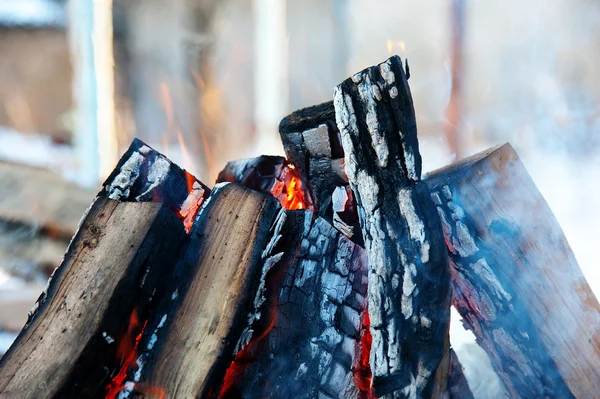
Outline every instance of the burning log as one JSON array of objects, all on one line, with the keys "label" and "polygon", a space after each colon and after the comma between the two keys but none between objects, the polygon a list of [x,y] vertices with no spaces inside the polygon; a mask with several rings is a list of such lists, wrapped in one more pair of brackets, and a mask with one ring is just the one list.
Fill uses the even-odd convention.
[{"label": "burning log", "polygon": [[181,223],[168,208],[156,203],[126,203],[100,197],[93,204],[75,236],[61,265],[55,272],[49,283],[32,310],[28,321],[15,342],[0,362],[0,396],[27,398],[87,397],[103,388],[102,384],[108,377],[108,371],[118,367],[119,358],[125,353],[129,344],[127,327],[130,317],[147,317],[155,290],[159,290],[162,275],[166,273],[185,235]]},{"label": "burning log", "polygon": [[367,269],[364,251],[341,234],[321,217],[312,222],[312,212],[304,212],[302,227],[298,234],[301,238],[300,248],[290,266],[280,270],[282,283],[274,285],[272,307],[276,316],[269,328],[243,351],[238,354],[228,374],[221,398],[335,398],[372,398],[368,361],[370,346],[367,341],[368,329],[363,328],[366,315],[366,287]]},{"label": "burning log", "polygon": [[555,218],[511,146],[506,144],[432,173],[427,180],[440,215],[451,261],[452,282],[454,294],[453,303],[463,318],[464,325],[474,332],[479,343],[489,354],[493,365],[513,397],[594,397],[600,390],[600,305],[589,287]]},{"label": "burning log", "polygon": [[86,214],[68,249],[64,259],[30,313],[29,319],[13,345],[0,362],[0,396],[10,396],[43,398],[58,397],[92,397],[103,391],[113,372],[119,368],[129,354],[141,329],[140,320],[145,320],[152,311],[155,298],[161,295],[164,289],[162,279],[170,274],[179,250],[185,239],[184,222],[194,219],[195,213],[208,191],[200,182],[140,141],[136,139],[123,157]]},{"label": "burning log", "polygon": [[421,162],[418,146],[415,116],[406,74],[399,57],[392,57],[380,65],[363,70],[335,88],[334,97],[337,124],[341,133],[346,162],[346,172],[356,199],[369,265],[369,314],[371,322],[372,347],[370,363],[373,375],[373,387],[378,397],[400,398],[407,397],[440,397],[445,391],[448,372],[448,355],[450,302],[448,262],[441,225],[427,185],[420,180]]},{"label": "burning log", "polygon": [[190,234],[190,240],[175,270],[174,279],[167,290],[168,295],[161,297],[156,311],[146,324],[134,358],[112,381],[108,397],[128,398],[140,394],[158,393],[160,397],[206,397],[219,390],[226,370],[234,356],[252,337],[254,321],[260,318],[264,292],[265,275],[285,257],[278,247],[287,216],[274,199],[234,184],[229,184],[214,191],[201,212]]}]

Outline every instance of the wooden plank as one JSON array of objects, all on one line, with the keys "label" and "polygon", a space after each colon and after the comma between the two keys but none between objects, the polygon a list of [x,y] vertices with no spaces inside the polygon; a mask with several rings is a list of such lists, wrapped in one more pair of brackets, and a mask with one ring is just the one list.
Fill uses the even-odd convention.
[{"label": "wooden plank", "polygon": [[275,199],[234,184],[228,184],[213,191],[190,234],[191,241],[176,269],[175,280],[168,290],[170,294],[161,299],[155,314],[148,322],[140,342],[137,360],[127,378],[113,393],[143,392],[149,387],[154,387],[167,397],[204,397],[211,391],[217,393],[226,371],[234,356],[252,335],[252,321],[260,315],[260,284],[268,270],[276,265],[283,255],[275,251],[286,216]]},{"label": "wooden plank", "polygon": [[493,365],[512,396],[531,397],[595,397],[600,390],[600,305],[588,285],[557,221],[512,147],[506,144],[444,169],[432,173],[427,180],[441,217],[450,254],[455,295],[454,304],[463,317],[464,325],[473,331],[481,345],[489,354]]},{"label": "wooden plank", "polygon": [[156,203],[124,203],[100,197],[93,204],[73,240],[61,265],[56,271],[32,310],[28,321],[13,345],[0,362],[0,398],[13,398],[91,397],[101,389],[111,370],[118,368],[120,361],[120,339],[134,341],[135,335],[126,334],[133,313],[142,319],[147,316],[152,296],[160,292],[161,278],[168,271],[185,235],[181,221],[166,207]]},{"label": "wooden plank", "polygon": [[368,305],[372,346],[370,362],[373,378],[372,385],[378,397],[394,398],[429,397],[445,393],[448,373],[448,337],[450,302],[448,261],[440,221],[426,184],[421,181],[421,158],[419,153],[414,109],[406,75],[400,58],[395,56],[379,65],[361,71],[335,88],[334,101],[337,125],[341,133],[346,162],[346,173],[355,196],[369,264]]}]

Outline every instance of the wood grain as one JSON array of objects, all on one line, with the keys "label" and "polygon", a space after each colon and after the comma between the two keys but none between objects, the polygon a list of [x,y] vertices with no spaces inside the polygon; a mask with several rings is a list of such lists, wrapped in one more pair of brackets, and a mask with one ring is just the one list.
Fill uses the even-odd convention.
[{"label": "wood grain", "polygon": [[176,281],[170,290],[171,294],[164,298],[154,318],[148,321],[147,328],[140,342],[139,375],[132,381],[138,387],[150,386],[159,388],[172,398],[202,397],[218,390],[227,368],[232,361],[249,320],[255,312],[254,305],[264,267],[272,267],[279,254],[268,255],[267,245],[279,234],[275,222],[281,214],[278,200],[231,183],[213,191],[191,232],[191,241],[178,267]]},{"label": "wood grain", "polygon": [[73,240],[63,261],[32,310],[30,319],[11,348],[0,362],[0,398],[15,398],[91,397],[93,392],[101,390],[110,370],[115,369],[119,362],[116,352],[116,340],[124,335],[131,314],[135,308],[141,318],[147,316],[148,305],[159,283],[161,274],[167,270],[185,234],[181,223],[170,210],[156,203],[123,203],[99,197],[92,206]]},{"label": "wood grain", "polygon": [[512,147],[506,144],[475,156],[460,163],[433,173],[427,179],[440,214],[450,254],[455,306],[464,319],[464,324],[475,333],[479,343],[489,354],[493,365],[513,397],[596,397],[600,389],[600,306],[584,277],[557,221]]}]

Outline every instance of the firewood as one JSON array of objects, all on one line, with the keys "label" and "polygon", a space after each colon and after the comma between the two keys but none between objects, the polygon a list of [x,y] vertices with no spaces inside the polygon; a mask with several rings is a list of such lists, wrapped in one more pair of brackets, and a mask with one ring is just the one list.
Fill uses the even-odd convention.
[{"label": "firewood", "polygon": [[332,103],[328,102],[323,104],[300,110],[283,119],[280,124],[279,129],[287,158],[292,163],[298,168],[306,183],[312,188],[311,192],[316,211],[321,215],[327,208],[331,200],[331,195],[337,183],[342,185],[344,181],[337,176],[332,164],[333,160],[343,156],[338,130],[335,123],[335,115]]},{"label": "firewood", "polygon": [[173,283],[168,286],[168,295],[161,298],[155,313],[147,322],[136,355],[128,370],[113,379],[109,397],[134,397],[139,393],[150,395],[155,391],[166,397],[203,397],[218,391],[226,370],[234,356],[252,338],[252,322],[260,317],[260,309],[263,299],[264,276],[285,256],[277,248],[287,216],[275,199],[234,184],[228,184],[213,191],[190,233],[190,241],[176,267]]},{"label": "firewood", "polygon": [[104,183],[100,195],[120,201],[136,201],[141,202],[150,201],[161,202],[171,209],[183,220],[185,228],[189,232],[193,224],[195,216],[210,191],[210,189],[190,174],[138,139],[134,139],[128,150],[122,157],[114,170]]},{"label": "firewood", "polygon": [[369,263],[368,306],[371,324],[370,328],[373,342],[370,363],[373,375],[373,386],[378,397],[399,398],[419,397],[430,398],[435,392],[443,394],[446,388],[446,378],[435,378],[439,368],[448,370],[447,357],[450,304],[448,260],[441,225],[427,186],[421,179],[421,158],[418,147],[415,115],[406,75],[399,57],[393,57],[379,65],[363,70],[334,88],[334,102],[337,124],[341,133],[346,162],[346,172],[357,201],[359,217]]},{"label": "firewood", "polygon": [[123,351],[135,335],[127,334],[128,321],[133,314],[142,319],[149,313],[154,292],[160,289],[160,278],[169,268],[185,235],[181,221],[166,207],[156,203],[127,203],[99,197],[90,209],[73,239],[61,265],[55,272],[30,314],[29,320],[10,349],[0,362],[0,397],[39,398],[70,397],[91,397],[93,393],[101,390],[110,370],[117,368]]},{"label": "firewood", "polygon": [[367,268],[364,250],[339,233],[332,225],[320,217],[312,222],[312,212],[305,212],[298,234],[301,238],[300,248],[291,265],[282,270],[282,284],[275,284],[273,307],[276,317],[262,337],[237,356],[229,372],[221,398],[241,397],[245,399],[260,398],[370,398],[370,368],[361,367],[360,360],[369,357],[369,346],[363,343],[363,338],[366,303]]},{"label": "firewood", "polygon": [[512,397],[595,397],[600,391],[600,306],[581,271],[556,219],[511,146],[506,144],[432,173],[427,180],[440,215],[451,260],[452,283],[454,292],[453,303],[463,318],[464,325],[474,333],[479,343],[487,352],[495,368]]}]

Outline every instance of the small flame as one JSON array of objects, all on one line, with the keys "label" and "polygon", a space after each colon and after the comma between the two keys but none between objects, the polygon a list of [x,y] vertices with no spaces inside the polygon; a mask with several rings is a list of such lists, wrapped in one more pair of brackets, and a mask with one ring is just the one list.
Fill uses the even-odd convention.
[{"label": "small flame", "polygon": [[393,53],[395,48],[399,48],[402,53],[406,52],[406,46],[404,41],[394,41],[389,39],[386,41],[386,45],[388,54],[392,54]]},{"label": "small flame", "polygon": [[271,189],[271,194],[278,199],[283,207],[288,210],[292,210],[307,209],[307,197],[302,187],[302,183],[297,172],[293,164],[289,164],[284,167],[279,180],[277,180]]}]

